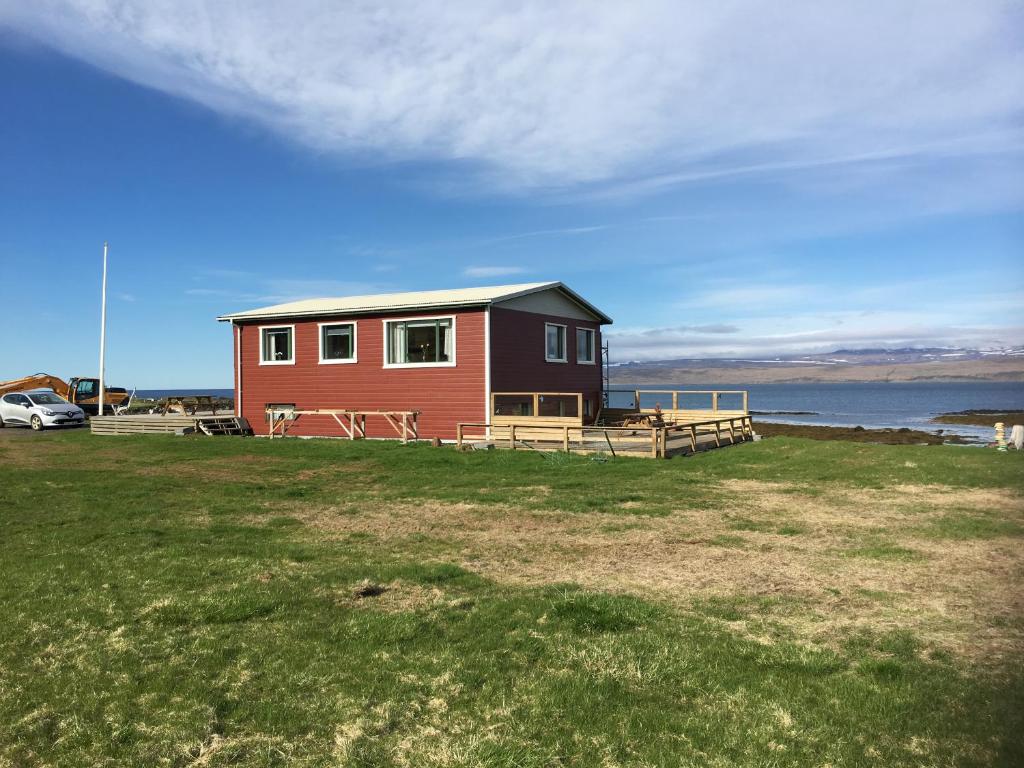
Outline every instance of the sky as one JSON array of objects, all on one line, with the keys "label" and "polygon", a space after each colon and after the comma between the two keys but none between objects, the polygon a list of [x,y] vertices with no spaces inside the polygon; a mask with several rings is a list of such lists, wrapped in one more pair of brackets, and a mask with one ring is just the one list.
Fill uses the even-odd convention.
[{"label": "sky", "polygon": [[298,298],[561,280],[615,319],[607,331],[613,361],[706,357],[757,357],[869,347],[965,346],[995,349],[1024,343],[1024,3],[983,0],[964,2],[630,2],[195,2],[191,0],[0,0],[0,290],[8,342],[0,359],[0,380],[44,370],[61,376],[94,375],[98,367],[102,243],[110,241],[107,378],[112,384],[141,388],[228,387],[231,381],[231,331],[216,315]]}]

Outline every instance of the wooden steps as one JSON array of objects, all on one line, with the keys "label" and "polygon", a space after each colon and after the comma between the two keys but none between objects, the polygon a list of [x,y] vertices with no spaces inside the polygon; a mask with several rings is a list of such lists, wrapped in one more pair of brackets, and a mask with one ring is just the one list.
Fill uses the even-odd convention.
[{"label": "wooden steps", "polygon": [[247,420],[243,417],[221,417],[203,418],[198,421],[198,430],[207,435],[234,435],[239,436],[252,435],[253,432]]}]

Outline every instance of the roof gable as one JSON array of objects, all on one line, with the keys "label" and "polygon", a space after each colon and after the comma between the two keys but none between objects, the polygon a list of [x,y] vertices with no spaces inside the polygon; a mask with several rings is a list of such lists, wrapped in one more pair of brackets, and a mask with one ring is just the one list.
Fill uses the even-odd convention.
[{"label": "roof gable", "polygon": [[504,299],[493,302],[493,306],[500,308],[577,320],[602,322],[606,319],[587,305],[578,301],[566,292],[557,288],[550,288]]}]

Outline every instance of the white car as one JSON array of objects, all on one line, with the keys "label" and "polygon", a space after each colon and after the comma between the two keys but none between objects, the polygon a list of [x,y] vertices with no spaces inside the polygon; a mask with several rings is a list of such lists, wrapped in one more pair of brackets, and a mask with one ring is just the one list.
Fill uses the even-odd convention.
[{"label": "white car", "polygon": [[68,402],[53,392],[47,391],[33,391],[20,393],[9,393],[0,398],[0,427],[9,426],[28,426],[37,431],[53,426],[79,426],[85,423],[85,415],[82,409]]}]

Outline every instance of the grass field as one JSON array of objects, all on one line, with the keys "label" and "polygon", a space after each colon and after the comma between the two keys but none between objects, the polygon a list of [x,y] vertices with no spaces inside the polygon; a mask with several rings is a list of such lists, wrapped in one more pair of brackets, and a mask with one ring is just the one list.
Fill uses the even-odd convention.
[{"label": "grass field", "polygon": [[975,766],[1024,764],[1024,455],[957,447],[882,446],[777,438],[670,461],[484,452],[391,443],[143,436],[99,438],[81,431],[38,435],[6,429],[0,440],[0,766],[550,766]]}]

